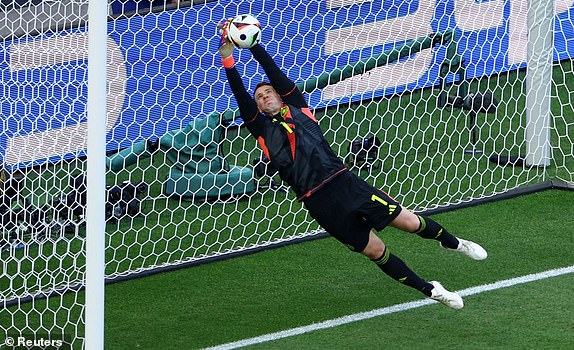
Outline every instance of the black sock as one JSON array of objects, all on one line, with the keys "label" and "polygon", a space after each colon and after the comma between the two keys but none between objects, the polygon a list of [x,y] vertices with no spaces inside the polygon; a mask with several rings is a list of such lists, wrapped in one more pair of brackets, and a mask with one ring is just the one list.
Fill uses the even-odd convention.
[{"label": "black sock", "polygon": [[428,239],[433,239],[441,242],[441,246],[452,249],[456,249],[459,243],[458,239],[447,231],[446,229],[436,222],[428,217],[418,216],[420,223],[419,229],[416,231],[414,233],[423,238]]},{"label": "black sock", "polygon": [[402,283],[418,290],[428,296],[431,296],[431,291],[434,287],[429,283],[422,279],[417,275],[399,258],[390,252],[386,247],[385,250],[380,258],[372,260],[385,274]]}]

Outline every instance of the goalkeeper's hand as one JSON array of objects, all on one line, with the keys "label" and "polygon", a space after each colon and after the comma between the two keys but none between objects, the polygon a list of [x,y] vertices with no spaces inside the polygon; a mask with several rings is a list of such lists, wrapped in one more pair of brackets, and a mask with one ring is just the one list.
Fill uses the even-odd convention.
[{"label": "goalkeeper's hand", "polygon": [[218,23],[217,26],[221,37],[220,42],[219,51],[225,66],[225,60],[230,58],[233,54],[234,46],[230,40],[229,40],[227,31],[229,24],[232,20],[232,18],[229,18]]}]

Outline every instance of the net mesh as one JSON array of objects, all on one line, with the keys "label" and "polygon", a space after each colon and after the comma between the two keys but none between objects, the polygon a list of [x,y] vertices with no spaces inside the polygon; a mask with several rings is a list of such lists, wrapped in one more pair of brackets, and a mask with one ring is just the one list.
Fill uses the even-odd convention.
[{"label": "net mesh", "polygon": [[[425,210],[467,202],[548,180],[574,182],[574,72],[573,68],[574,8],[570,2],[555,2],[550,127],[551,163],[546,167],[530,167],[523,163],[507,166],[492,162],[491,156],[519,161],[526,151],[527,1],[512,1],[508,12],[505,1],[454,1],[447,7],[433,1],[364,1],[352,0],[143,2],[111,1],[108,28],[108,71],[107,134],[106,278],[113,279],[315,235],[322,231],[278,177],[266,168],[262,153],[243,125],[220,64],[215,23],[240,13],[253,13],[263,25],[263,45],[289,77],[303,88],[331,146],[353,171],[390,194],[410,210]],[[0,314],[1,337],[39,333],[65,338],[77,348],[83,345],[84,282],[85,278],[85,205],[87,66],[87,1],[2,2],[0,74],[2,119],[1,146],[3,173],[0,295],[4,308]],[[266,77],[246,49],[235,52],[241,76],[249,90]],[[362,153],[352,146],[377,138],[380,142],[372,153]],[[397,54],[366,69],[371,58]],[[431,39],[432,46],[413,48],[407,45]],[[363,64],[351,74],[333,72]],[[432,41],[438,33],[450,33],[448,39]]]}]

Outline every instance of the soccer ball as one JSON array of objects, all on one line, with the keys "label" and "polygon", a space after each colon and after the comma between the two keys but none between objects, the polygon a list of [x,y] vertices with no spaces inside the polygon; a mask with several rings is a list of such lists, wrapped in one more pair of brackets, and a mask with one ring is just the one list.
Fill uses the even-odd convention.
[{"label": "soccer ball", "polygon": [[229,24],[227,31],[228,31],[228,37],[235,46],[241,48],[250,48],[260,42],[261,38],[261,30],[259,21],[254,16],[247,14],[243,15],[239,15],[233,18]]}]

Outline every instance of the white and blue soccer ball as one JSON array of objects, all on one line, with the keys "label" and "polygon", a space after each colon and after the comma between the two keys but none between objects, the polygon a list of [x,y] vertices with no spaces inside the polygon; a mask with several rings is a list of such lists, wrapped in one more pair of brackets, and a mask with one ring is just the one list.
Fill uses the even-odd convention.
[{"label": "white and blue soccer ball", "polygon": [[247,14],[239,15],[233,18],[229,24],[227,31],[229,40],[237,47],[242,48],[249,48],[261,42],[261,29],[260,22],[254,16]]}]

